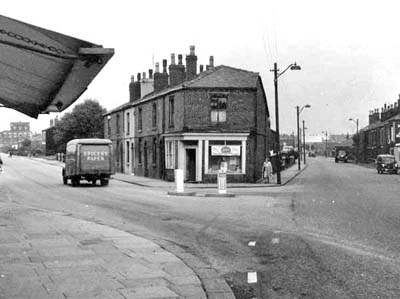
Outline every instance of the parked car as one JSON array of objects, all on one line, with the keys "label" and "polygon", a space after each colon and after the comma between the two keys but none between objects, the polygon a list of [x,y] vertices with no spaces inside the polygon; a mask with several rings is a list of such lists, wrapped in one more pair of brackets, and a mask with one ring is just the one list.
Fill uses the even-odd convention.
[{"label": "parked car", "polygon": [[84,179],[95,185],[98,179],[103,187],[104,186],[108,185],[110,176],[115,173],[112,155],[112,142],[107,139],[98,139],[94,138],[92,139],[75,139],[68,142],[66,148],[66,153],[65,166],[62,170],[63,183],[67,184],[70,178],[72,186],[77,186],[80,184],[80,180]]},{"label": "parked car", "polygon": [[339,149],[341,150],[337,150],[336,153],[335,158],[335,162],[338,163],[340,161],[346,163],[348,162],[348,158],[347,151],[343,149]]},{"label": "parked car", "polygon": [[311,151],[308,152],[308,157],[316,157],[316,156],[315,152]]},{"label": "parked car", "polygon": [[383,173],[387,172],[388,173],[393,173],[397,174],[398,170],[398,165],[393,155],[383,154],[382,155],[378,155],[376,161],[376,166],[377,172],[382,174]]}]

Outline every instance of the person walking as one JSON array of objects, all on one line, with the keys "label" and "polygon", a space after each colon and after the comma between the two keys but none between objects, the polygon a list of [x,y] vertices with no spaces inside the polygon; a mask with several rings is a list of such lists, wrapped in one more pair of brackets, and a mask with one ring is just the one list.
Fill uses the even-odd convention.
[{"label": "person walking", "polygon": [[270,180],[272,176],[272,163],[271,163],[269,158],[266,158],[263,164],[262,172],[263,178],[263,182],[266,183],[270,183]]}]

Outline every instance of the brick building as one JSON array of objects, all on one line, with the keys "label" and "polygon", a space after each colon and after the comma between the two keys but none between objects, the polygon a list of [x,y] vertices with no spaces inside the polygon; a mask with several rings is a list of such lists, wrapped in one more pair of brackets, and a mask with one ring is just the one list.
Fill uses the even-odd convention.
[{"label": "brick building", "polygon": [[124,172],[132,172],[136,175],[173,180],[175,168],[184,169],[184,177],[186,181],[209,182],[216,182],[216,176],[222,162],[228,162],[228,182],[239,181],[253,182],[260,178],[263,160],[272,148],[269,114],[266,97],[260,75],[256,73],[222,65],[215,67],[212,55],[205,71],[202,65],[197,73],[197,57],[192,46],[189,53],[186,57],[186,67],[182,62],[182,55],[178,55],[178,61],[176,65],[174,53],[171,57],[171,63],[167,71],[167,61],[163,60],[163,69],[161,73],[157,63],[154,77],[150,70],[148,80],[139,76],[137,81],[132,80],[130,87],[130,102],[123,105],[105,114],[105,136],[113,141],[117,159],[117,169]]},{"label": "brick building", "polygon": [[[400,95],[399,98],[395,103],[389,105],[385,104],[381,109],[374,109],[369,112],[369,124],[360,130],[360,139],[359,143],[360,159],[362,161],[369,162],[376,158],[377,155],[382,154],[393,154],[395,145],[400,143]],[[399,159],[400,157],[395,157]]]},{"label": "brick building", "polygon": [[11,147],[17,150],[23,140],[32,138],[31,137],[30,124],[29,122],[11,122],[10,125],[10,130],[8,130],[0,132],[0,146],[3,147]]}]

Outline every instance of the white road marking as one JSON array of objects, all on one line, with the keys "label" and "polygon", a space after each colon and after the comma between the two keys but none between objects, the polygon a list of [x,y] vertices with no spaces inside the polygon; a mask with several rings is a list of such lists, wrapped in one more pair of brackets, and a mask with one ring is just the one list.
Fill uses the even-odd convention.
[{"label": "white road marking", "polygon": [[256,241],[250,241],[248,244],[248,246],[254,247],[256,245]]}]

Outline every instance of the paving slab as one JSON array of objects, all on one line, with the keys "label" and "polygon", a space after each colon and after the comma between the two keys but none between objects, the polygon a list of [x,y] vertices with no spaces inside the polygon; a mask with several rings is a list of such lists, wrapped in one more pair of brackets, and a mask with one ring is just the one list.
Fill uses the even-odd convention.
[{"label": "paving slab", "polygon": [[[115,298],[119,299],[124,298],[189,298],[198,299],[207,298],[203,283],[197,274],[180,259],[151,241],[108,226],[74,218],[70,215],[14,205],[10,203],[0,203],[0,223],[9,223],[5,226],[0,226],[0,240],[5,242],[0,244],[0,298]],[[217,287],[218,291],[231,293],[232,291]]]}]

